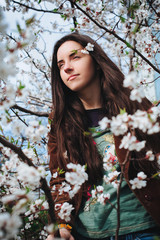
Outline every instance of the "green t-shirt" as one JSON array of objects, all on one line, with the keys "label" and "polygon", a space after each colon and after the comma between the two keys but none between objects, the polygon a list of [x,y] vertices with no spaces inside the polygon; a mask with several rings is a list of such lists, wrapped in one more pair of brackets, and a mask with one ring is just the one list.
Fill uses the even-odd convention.
[{"label": "green t-shirt", "polygon": [[[115,236],[116,232],[117,224],[117,209],[116,211],[117,203],[117,189],[113,186],[114,182],[106,184],[103,179],[102,182],[97,185],[102,185],[104,188],[103,194],[110,194],[109,204],[108,200],[104,205],[98,202],[94,198],[90,197],[87,201],[87,198],[83,198],[80,210],[78,215],[76,219],[75,225],[77,232],[83,236],[90,238],[104,238],[110,236]],[[146,229],[156,226],[154,222],[151,217],[144,208],[131,190],[124,179],[120,190],[120,226],[119,235],[121,235]],[[92,133],[95,142],[99,151],[103,156],[110,156],[111,161],[114,162],[114,167],[108,164],[106,172],[105,170],[105,175],[108,176],[109,172],[118,171],[120,172],[120,169],[117,158],[116,158],[114,141],[112,133],[108,130],[109,131],[100,131],[99,127],[89,129]],[[94,189],[94,185],[90,190]]]}]

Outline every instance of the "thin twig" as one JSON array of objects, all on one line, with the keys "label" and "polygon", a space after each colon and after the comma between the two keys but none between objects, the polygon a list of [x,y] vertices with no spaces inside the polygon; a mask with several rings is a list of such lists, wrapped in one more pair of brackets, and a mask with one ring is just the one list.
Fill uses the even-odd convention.
[{"label": "thin twig", "polygon": [[155,8],[153,7],[151,2],[149,1],[151,0],[148,0],[148,2],[150,6],[154,12],[157,16],[159,19],[160,15],[160,12],[157,12]]},{"label": "thin twig", "polygon": [[14,106],[13,105],[11,109],[14,110],[12,109],[17,109],[23,112],[28,113],[31,115],[33,115],[41,117],[47,117],[50,115],[46,112],[35,112],[22,107],[17,105],[16,103]]},{"label": "thin twig", "polygon": [[113,31],[108,29],[99,23],[94,19],[85,11],[80,7],[77,4],[77,3],[72,0],[68,0],[73,3],[77,8],[78,9],[83,13],[94,23],[101,29],[102,29],[114,36],[119,40],[127,45],[127,47],[128,47],[134,51],[147,63],[157,72],[160,73],[160,70],[153,65],[149,60],[140,53],[137,49],[132,46],[125,40],[118,35]]},{"label": "thin twig", "polygon": [[[34,60],[33,60],[31,55],[24,49],[23,50],[26,54],[31,60],[36,69],[37,69],[42,73],[43,73],[47,81],[49,81],[49,79],[45,71],[44,71],[40,68],[39,68]],[[9,38],[16,42],[17,42],[15,38],[7,34],[6,34]]]},{"label": "thin twig", "polygon": [[[74,27],[76,32],[78,33],[78,31],[76,27],[77,27],[77,20],[75,16],[73,16],[73,21]],[[71,2],[71,7],[74,9],[75,8],[73,3],[71,1],[70,4]]]},{"label": "thin twig", "polygon": [[27,126],[29,125],[19,116],[20,115],[16,113],[12,108],[11,106],[10,110],[11,109],[13,113],[17,116],[19,120],[25,124]]},{"label": "thin twig", "polygon": [[16,1],[14,0],[12,0],[12,2],[28,9],[29,9],[40,12],[47,13],[58,14],[62,14],[62,12],[61,12],[50,10],[38,9],[27,5]]}]

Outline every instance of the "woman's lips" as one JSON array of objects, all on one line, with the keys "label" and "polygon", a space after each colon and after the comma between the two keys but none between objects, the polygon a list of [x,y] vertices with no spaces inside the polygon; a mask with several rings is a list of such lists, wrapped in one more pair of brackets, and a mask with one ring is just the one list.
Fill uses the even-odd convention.
[{"label": "woman's lips", "polygon": [[68,79],[68,81],[71,81],[75,79],[79,74],[74,74],[76,75],[71,75]]}]

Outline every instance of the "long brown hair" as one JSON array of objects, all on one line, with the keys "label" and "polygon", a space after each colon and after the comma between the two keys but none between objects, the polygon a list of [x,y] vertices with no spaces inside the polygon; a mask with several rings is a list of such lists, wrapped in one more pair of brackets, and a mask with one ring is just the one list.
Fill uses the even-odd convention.
[{"label": "long brown hair", "polygon": [[[58,66],[57,65],[57,52],[59,48],[64,42],[71,40],[80,43],[84,48],[89,42],[94,45],[94,51],[89,52],[91,56],[98,68],[100,72],[101,90],[103,105],[102,107],[105,115],[110,118],[119,114],[120,110],[121,109],[125,108],[127,112],[131,114],[135,112],[137,108],[145,110],[149,109],[151,107],[151,103],[146,99],[144,99],[141,105],[136,101],[129,100],[130,90],[123,87],[124,74],[119,69],[108,57],[101,47],[92,39],[88,36],[76,33],[72,33],[61,38],[55,45],[53,53],[52,68],[52,93],[54,113],[52,124],[52,134],[55,134],[57,145],[57,156],[59,167],[65,169],[68,162],[87,164],[87,171],[89,175],[89,180],[94,183],[101,178],[103,174],[101,157],[90,135],[85,134],[88,130],[88,119],[83,105],[76,93],[72,91],[65,85],[61,79]],[[68,159],[64,155],[67,149]]]}]

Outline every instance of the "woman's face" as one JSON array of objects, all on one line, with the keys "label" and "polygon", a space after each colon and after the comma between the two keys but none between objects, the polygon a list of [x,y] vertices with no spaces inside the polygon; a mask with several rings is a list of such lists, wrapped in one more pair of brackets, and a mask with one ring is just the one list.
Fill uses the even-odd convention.
[{"label": "woman's face", "polygon": [[90,54],[85,54],[80,52],[83,48],[80,44],[74,41],[67,41],[61,45],[58,50],[57,55],[57,64],[59,68],[61,78],[64,83],[67,87],[73,91],[79,92],[85,90],[83,89],[89,88],[91,84],[93,84],[94,81],[96,77],[96,68],[93,60]]}]

